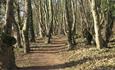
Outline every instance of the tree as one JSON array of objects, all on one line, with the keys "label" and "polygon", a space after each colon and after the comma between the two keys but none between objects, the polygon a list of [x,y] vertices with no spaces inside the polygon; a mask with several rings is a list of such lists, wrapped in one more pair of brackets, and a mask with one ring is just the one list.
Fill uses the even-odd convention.
[{"label": "tree", "polygon": [[31,42],[35,42],[35,34],[33,24],[33,15],[32,8],[32,4],[31,0],[27,2],[30,4],[28,4],[29,12],[28,10],[29,15],[28,13],[29,17],[29,26],[30,36],[30,40]]},{"label": "tree", "polygon": [[50,15],[48,19],[49,19],[48,25],[49,23],[48,27],[49,25],[49,30],[48,30],[47,34],[48,40],[47,38],[47,43],[51,43],[52,34],[53,30],[53,21],[54,19],[53,14],[54,16],[53,11],[53,6],[52,2],[53,4],[52,0],[48,0],[48,4],[49,2],[48,7],[48,15]]},{"label": "tree", "polygon": [[[5,63],[3,63],[5,67],[6,70],[11,70],[15,68],[16,67],[15,60],[14,51],[14,47],[12,46],[13,44],[9,44],[11,45],[7,44],[11,42],[12,43],[12,39],[15,40],[15,39],[12,38],[14,37],[11,38],[12,33],[11,35],[12,31],[12,25],[14,22],[14,5],[13,7],[14,0],[7,0],[6,9],[6,14],[5,25],[3,26],[5,26],[4,30],[4,34],[3,32],[1,36],[3,37],[1,37],[3,42],[4,43],[6,44],[2,44],[4,45],[2,47],[6,50],[3,50],[4,56],[5,60],[6,58]],[[5,43],[6,41],[7,43]]]},{"label": "tree", "polygon": [[101,36],[100,21],[99,23],[100,18],[99,20],[99,14],[97,8],[98,10],[97,4],[98,4],[97,0],[90,0],[92,1],[88,0],[90,1],[91,10],[94,22],[94,26],[95,34],[95,39],[97,48],[99,48],[99,49],[103,47],[103,40]]},{"label": "tree", "polygon": [[108,47],[108,43],[112,33],[113,20],[112,17],[111,8],[110,1],[108,0],[90,0],[92,1],[88,0],[90,1],[91,10],[94,21],[95,36],[96,44],[98,49],[99,48]]},{"label": "tree", "polygon": [[18,21],[16,22],[15,18],[14,20],[15,20],[14,26],[15,25],[14,27],[16,28],[17,36],[16,34],[17,38],[17,43],[18,47],[22,48],[22,44],[21,33],[22,24],[21,20],[20,9],[20,2],[18,1],[15,2],[17,9],[16,7]]},{"label": "tree", "polygon": [[23,38],[24,44],[23,42],[24,49],[24,53],[28,53],[30,50],[29,45],[30,47],[29,42],[29,34],[28,36],[29,32],[28,34],[29,28],[29,22],[30,18],[29,20],[30,14],[30,12],[29,7],[31,3],[30,4],[31,0],[25,0],[25,20],[22,30],[23,34],[22,32],[23,36]]},{"label": "tree", "polygon": [[104,33],[103,34],[103,38],[108,45],[108,41],[109,42],[112,32],[113,25],[112,12],[112,7],[111,6],[113,5],[110,4],[110,0],[102,0],[101,3],[102,12],[103,18],[102,16],[103,22],[102,24],[101,24],[103,28],[104,29],[102,29]]},{"label": "tree", "polygon": [[72,1],[73,0],[65,0],[66,13],[67,21],[68,27],[67,25],[68,29],[68,34],[67,32],[68,40],[68,44],[70,49],[74,49],[73,48],[75,44],[74,34],[75,35],[74,27],[76,23],[74,21],[75,17],[73,17],[74,13],[73,15]]}]

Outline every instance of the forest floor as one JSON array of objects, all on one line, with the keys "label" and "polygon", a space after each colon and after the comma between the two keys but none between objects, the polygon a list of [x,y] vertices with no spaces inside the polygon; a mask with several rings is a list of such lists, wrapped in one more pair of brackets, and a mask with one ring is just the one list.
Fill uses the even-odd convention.
[{"label": "forest floor", "polygon": [[111,48],[97,49],[93,46],[95,45],[88,45],[86,46],[83,42],[82,44],[82,39],[77,39],[77,42],[79,42],[74,50],[68,51],[67,42],[66,38],[62,36],[58,37],[56,37],[52,39],[52,43],[51,44],[47,44],[43,43],[44,41],[44,39],[37,39],[37,43],[32,43],[31,45],[31,49],[30,53],[26,54],[19,53],[19,51],[23,51],[17,48],[18,52],[17,54],[16,52],[16,63],[19,68],[19,70],[115,70],[115,37],[113,38],[110,44],[110,46]]},{"label": "forest floor", "polygon": [[17,54],[17,58],[16,59],[18,68],[19,67],[20,67],[19,70],[62,70],[62,67],[66,65],[65,62],[64,58],[63,60],[59,53],[62,52],[67,51],[68,49],[68,47],[66,45],[65,38],[59,39],[61,38],[54,38],[53,40],[52,38],[52,42],[51,44],[47,44],[43,43],[44,41],[44,39],[39,39],[38,38],[37,43],[32,43],[31,46],[31,50],[29,54],[24,54],[26,55],[22,54]]}]

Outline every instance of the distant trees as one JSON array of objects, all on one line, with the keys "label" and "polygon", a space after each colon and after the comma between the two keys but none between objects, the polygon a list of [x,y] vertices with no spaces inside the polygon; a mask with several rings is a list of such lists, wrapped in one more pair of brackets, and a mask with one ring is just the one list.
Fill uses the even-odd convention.
[{"label": "distant trees", "polygon": [[[75,36],[78,35],[81,37],[83,37],[83,36],[87,39],[87,43],[90,44],[94,37],[95,39],[97,48],[107,47],[110,37],[112,33],[112,28],[113,24],[112,15],[113,8],[111,2],[108,0],[66,0],[25,0],[25,3],[23,0],[21,1],[11,0],[7,0],[7,4],[6,5],[6,1],[2,0],[0,2],[0,14],[1,14],[0,18],[0,22],[4,20],[4,11],[7,11],[6,13],[5,26],[4,32],[10,36],[14,33],[16,32],[18,46],[24,48],[24,53],[28,53],[30,50],[30,42],[35,42],[36,38],[37,37],[44,38],[46,41],[46,43],[51,43],[51,38],[53,38],[53,36],[60,35],[66,36],[69,49],[71,49],[75,46],[76,42]],[[15,30],[13,31],[12,32],[12,27]],[[14,6],[15,4],[15,8]]]},{"label": "distant trees", "polygon": [[[93,0],[86,1],[82,0],[71,0],[66,2],[66,0],[59,0],[61,1],[53,0],[49,1],[46,0],[42,0],[38,1],[33,1],[35,6],[33,9],[35,13],[34,14],[36,17],[33,18],[38,19],[39,22],[36,23],[36,20],[33,20],[36,24],[33,25],[39,25],[37,26],[39,27],[35,26],[35,28],[40,28],[39,29],[39,31],[36,30],[41,37],[47,36],[45,37],[50,38],[46,40],[48,41],[47,42],[49,41],[50,44],[50,40],[51,36],[53,35],[57,35],[57,34],[61,35],[62,34],[68,37],[68,42],[70,38],[71,40],[71,43],[75,43],[74,35],[76,35],[78,33],[83,35],[88,40],[86,41],[91,41],[88,43],[92,43],[90,42],[97,36],[93,36],[96,35],[95,31],[94,27],[95,29],[95,25],[91,23],[96,23],[93,21],[96,17],[96,15],[98,19],[95,19],[100,21],[96,22],[98,24],[96,25],[100,24],[98,25],[100,26],[96,26],[96,28],[99,27],[99,30],[96,31],[100,32],[99,35],[99,36],[102,35],[99,39],[102,38],[102,42],[106,43],[106,42],[105,38],[102,37],[107,37],[111,35],[106,34],[108,29],[104,31],[103,32],[104,27],[103,29],[103,24],[101,26],[101,23],[103,23],[105,24],[105,19],[103,18],[104,14],[104,11],[102,9],[103,7],[107,7],[105,8],[108,9],[108,7],[110,7],[107,2],[107,0],[105,1],[103,0],[94,2],[96,3],[95,7],[96,9],[92,11],[90,8],[91,7],[92,9],[92,2]],[[104,2],[108,4],[105,4],[108,5],[108,6],[102,5],[104,4],[103,2]],[[95,16],[93,12],[96,11],[97,9],[97,12]],[[50,22],[52,22],[51,28],[50,26]],[[106,33],[101,33],[104,32],[106,31]],[[108,46],[106,45],[105,45],[103,46]],[[105,27],[108,25],[104,26]],[[88,32],[85,32],[86,31]],[[87,35],[89,36],[86,36]]]},{"label": "distant trees", "polygon": [[[87,39],[87,43],[90,44],[94,37],[95,39],[97,48],[100,48],[107,47],[112,33],[113,24],[113,20],[112,16],[113,12],[112,12],[114,9],[113,4],[114,3],[109,0],[25,0],[25,2],[22,0],[0,0],[0,26],[1,26],[2,21],[5,21],[4,28],[0,27],[0,32],[4,34],[3,36],[8,36],[3,38],[1,36],[0,39],[0,64],[2,69],[3,67],[3,70],[8,69],[12,70],[12,67],[15,67],[15,59],[12,45],[15,44],[13,35],[16,32],[18,46],[21,47],[23,47],[24,51],[24,53],[28,53],[30,50],[30,42],[34,42],[36,41],[36,37],[45,38],[46,42],[47,43],[51,43],[51,38],[53,38],[53,36],[60,35],[62,35],[66,37],[67,39],[67,43],[69,47],[69,49],[73,49],[75,47],[76,43],[76,39],[75,37],[76,35],[83,36]],[[8,39],[6,38],[10,38],[10,40],[14,40],[13,42],[9,42],[10,44],[11,45],[5,44],[5,45],[3,44],[9,41],[4,40],[4,39]],[[4,52],[2,49],[1,51],[2,46],[6,46],[4,48],[6,52],[2,59],[2,55]],[[4,14],[6,15],[4,20]],[[6,61],[3,60],[4,58]],[[6,13],[3,12],[6,11]]]},{"label": "distant trees", "polygon": [[78,16],[80,16],[79,20],[80,18],[81,31],[83,38],[87,39],[86,40],[86,44],[91,44],[91,43],[93,40],[94,30],[92,22],[93,23],[92,19],[93,21],[90,9],[90,4],[89,6],[88,0],[87,1],[83,0],[78,0],[79,8],[78,6],[78,11],[80,15]]}]

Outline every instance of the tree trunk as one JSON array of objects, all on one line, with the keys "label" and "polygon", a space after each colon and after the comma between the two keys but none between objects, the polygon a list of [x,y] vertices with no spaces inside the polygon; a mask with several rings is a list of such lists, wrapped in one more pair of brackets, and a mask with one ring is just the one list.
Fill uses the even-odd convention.
[{"label": "tree trunk", "polygon": [[108,3],[107,11],[106,12],[102,12],[104,13],[104,17],[102,18],[104,18],[104,22],[105,24],[103,28],[104,28],[104,32],[103,30],[104,34],[103,37],[104,35],[104,40],[106,41],[107,45],[109,41],[112,33],[113,23],[112,15],[111,10],[110,1],[108,0],[106,0],[107,5]]},{"label": "tree trunk", "polygon": [[72,3],[71,0],[66,0],[65,4],[66,10],[66,14],[68,27],[68,33],[67,31],[68,41],[68,45],[71,50],[72,48],[73,50],[75,41],[73,37],[74,37],[74,31],[75,33],[74,28],[75,23],[74,20],[75,22],[74,18],[75,19],[73,15],[74,15],[72,7]]},{"label": "tree trunk", "polygon": [[[7,62],[8,60],[7,58],[8,58],[7,51],[8,49],[6,48],[6,46],[3,46],[3,43],[0,37],[0,70],[9,70],[7,69],[8,67],[7,67],[7,63],[9,63]],[[7,50],[6,50],[7,49]],[[5,52],[4,52],[5,51]]]},{"label": "tree trunk", "polygon": [[[5,29],[4,29],[4,32],[6,35],[11,36],[11,33],[12,33],[12,23],[14,23],[14,6],[13,6],[14,0],[7,0],[7,6],[6,7],[8,8],[6,9],[6,21],[5,22],[6,24],[5,24]],[[8,44],[4,46],[4,43],[2,47],[4,46],[4,49],[7,51],[4,51],[6,54],[5,53],[6,63],[5,64],[7,64],[5,65],[7,70],[13,70],[14,68],[16,68],[16,64],[15,63],[14,47],[12,45],[8,45]],[[4,38],[4,35],[3,35]],[[5,37],[4,40],[6,37]],[[8,40],[7,41],[8,41]],[[10,41],[9,41],[10,42]],[[6,48],[5,48],[6,47]],[[6,55],[7,54],[7,55]]]},{"label": "tree trunk", "polygon": [[23,42],[24,49],[24,53],[28,53],[30,51],[29,44],[29,37],[28,33],[29,29],[29,16],[30,18],[29,14],[30,16],[29,10],[30,12],[29,8],[29,4],[30,0],[25,0],[25,22],[23,26],[22,32],[24,33],[22,33],[23,35],[22,34],[23,38],[24,44]]},{"label": "tree trunk", "polygon": [[52,0],[49,0],[49,5],[48,9],[49,15],[49,29],[47,35],[47,42],[45,43],[51,43],[52,34],[53,30],[53,14],[54,16],[53,11],[53,7]]},{"label": "tree trunk", "polygon": [[98,49],[99,47],[99,49],[103,47],[103,42],[102,41],[104,40],[102,40],[100,26],[99,27],[100,24],[99,19],[99,15],[97,9],[97,4],[96,0],[92,0],[91,3],[91,10],[93,17],[94,23],[95,37],[96,45]]},{"label": "tree trunk", "polygon": [[28,10],[29,16],[29,24],[30,36],[30,40],[31,42],[35,42],[35,34],[33,24],[33,15],[31,3],[31,0],[29,0],[28,3],[29,12]]}]

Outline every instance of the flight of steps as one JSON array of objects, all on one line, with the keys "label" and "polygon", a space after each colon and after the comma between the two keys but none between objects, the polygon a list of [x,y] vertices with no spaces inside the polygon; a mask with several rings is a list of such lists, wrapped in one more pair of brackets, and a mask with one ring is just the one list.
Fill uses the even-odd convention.
[{"label": "flight of steps", "polygon": [[50,44],[43,43],[45,42],[45,39],[39,38],[41,39],[37,39],[36,42],[37,43],[31,43],[30,50],[30,52],[34,52],[45,53],[55,53],[67,50],[68,48],[66,44],[66,40],[58,38],[54,38],[52,39]]}]

